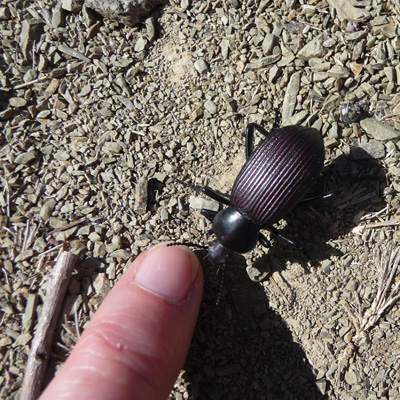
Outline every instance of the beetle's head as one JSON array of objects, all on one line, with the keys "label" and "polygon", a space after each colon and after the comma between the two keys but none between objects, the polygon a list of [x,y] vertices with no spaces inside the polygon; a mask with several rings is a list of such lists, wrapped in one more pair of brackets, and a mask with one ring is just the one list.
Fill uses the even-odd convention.
[{"label": "beetle's head", "polygon": [[240,253],[245,253],[251,251],[257,243],[258,239],[259,228],[251,221],[233,207],[228,207],[217,214],[213,221],[213,230],[220,244],[227,249]]}]

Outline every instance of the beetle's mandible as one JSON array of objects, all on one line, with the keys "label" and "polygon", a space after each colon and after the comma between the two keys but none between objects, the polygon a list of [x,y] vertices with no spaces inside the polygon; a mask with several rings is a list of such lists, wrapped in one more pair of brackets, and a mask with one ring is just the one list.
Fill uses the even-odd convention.
[{"label": "beetle's mandible", "polygon": [[[200,212],[212,222],[212,229],[217,239],[209,246],[208,251],[210,258],[217,264],[222,266],[226,264],[232,252],[243,253],[251,251],[256,245],[258,241],[264,246],[269,247],[269,240],[259,231],[267,228],[279,237],[294,245],[295,243],[281,236],[278,230],[271,226],[290,212],[298,202],[302,200],[320,173],[323,165],[325,152],[322,135],[317,129],[295,125],[285,127],[269,132],[259,125],[252,123],[246,127],[246,162],[235,180],[229,200],[206,187],[194,186],[178,181],[195,190],[204,194],[228,207],[219,212],[204,209]],[[253,152],[254,130],[261,132],[266,137]]]}]

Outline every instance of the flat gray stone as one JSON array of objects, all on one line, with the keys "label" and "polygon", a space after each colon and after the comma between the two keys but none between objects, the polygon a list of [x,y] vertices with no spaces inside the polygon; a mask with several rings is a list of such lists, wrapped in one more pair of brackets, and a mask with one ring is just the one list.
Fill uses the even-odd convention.
[{"label": "flat gray stone", "polygon": [[39,40],[40,37],[43,32],[44,24],[41,20],[24,20],[22,23],[22,30],[20,36],[20,44],[23,55],[25,60],[29,60],[31,56],[31,49],[34,42]]},{"label": "flat gray stone", "polygon": [[85,5],[99,13],[104,17],[132,26],[138,23],[152,11],[156,7],[169,1],[167,0],[86,0]]},{"label": "flat gray stone", "polygon": [[199,59],[194,63],[194,67],[198,73],[203,74],[209,71],[209,66],[206,61],[203,60],[203,59]]},{"label": "flat gray stone", "polygon": [[214,201],[203,198],[202,197],[190,196],[189,201],[189,206],[192,208],[197,210],[206,209],[214,211],[219,211],[219,203],[218,203]]},{"label": "flat gray stone", "polygon": [[370,16],[369,12],[362,8],[358,8],[353,6],[350,1],[346,0],[327,0],[328,3],[335,9],[340,20],[356,21],[362,21],[366,19]]},{"label": "flat gray stone", "polygon": [[360,121],[361,128],[367,132],[370,135],[377,140],[384,141],[394,139],[400,139],[400,132],[388,126],[383,123],[372,118],[367,118]]},{"label": "flat gray stone", "polygon": [[25,165],[35,160],[39,157],[39,153],[36,150],[32,150],[24,153],[22,153],[15,158],[14,162],[17,164],[21,164]]},{"label": "flat gray stone", "polygon": [[217,112],[217,107],[215,103],[211,100],[207,100],[204,105],[205,109],[211,114],[216,114]]},{"label": "flat gray stone", "polygon": [[383,159],[386,154],[386,150],[384,144],[380,141],[372,139],[367,142],[367,143],[362,145],[358,147],[351,148],[351,153],[352,157],[356,160],[365,160],[373,158],[374,159]]},{"label": "flat gray stone", "polygon": [[324,55],[325,51],[325,49],[323,45],[323,43],[325,39],[325,34],[321,34],[316,37],[316,38],[309,42],[299,50],[298,54],[298,58],[307,61],[311,58],[320,58]]},{"label": "flat gray stone", "polygon": [[282,108],[282,121],[286,121],[291,118],[294,112],[297,100],[297,96],[299,91],[300,86],[301,72],[297,72],[292,75],[290,79],[286,90]]},{"label": "flat gray stone", "polygon": [[54,208],[56,204],[56,200],[54,199],[49,199],[49,200],[45,202],[40,211],[40,217],[45,220],[47,220],[50,218]]}]

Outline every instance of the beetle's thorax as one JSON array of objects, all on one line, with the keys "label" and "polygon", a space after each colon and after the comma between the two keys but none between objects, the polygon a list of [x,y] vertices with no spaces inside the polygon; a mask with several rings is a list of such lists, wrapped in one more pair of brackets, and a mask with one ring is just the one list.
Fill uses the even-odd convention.
[{"label": "beetle's thorax", "polygon": [[232,250],[239,253],[245,253],[251,251],[257,243],[258,239],[259,228],[251,221],[243,215],[236,209],[233,207],[228,207],[217,214],[213,221],[213,231],[221,245],[228,249]]}]

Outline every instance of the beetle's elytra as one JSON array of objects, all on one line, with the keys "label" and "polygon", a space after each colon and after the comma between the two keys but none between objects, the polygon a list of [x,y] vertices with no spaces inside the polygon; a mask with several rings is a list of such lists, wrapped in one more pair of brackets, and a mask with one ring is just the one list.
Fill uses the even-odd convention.
[{"label": "beetle's elytra", "polygon": [[[256,124],[248,124],[246,131],[246,162],[235,180],[231,194],[230,200],[216,193],[208,188],[188,185],[195,190],[203,193],[228,207],[219,212],[201,209],[202,214],[212,221],[212,229],[217,238],[209,247],[209,255],[218,265],[225,265],[231,252],[245,253],[251,251],[259,240],[262,245],[269,247],[269,242],[259,230],[267,228],[280,237],[279,231],[270,226],[282,218],[302,199],[313,184],[322,169],[325,152],[321,133],[316,129],[294,125],[281,128],[268,133],[265,129]],[[252,151],[254,131],[255,129],[266,136],[254,152]],[[286,242],[294,243],[286,238]]]},{"label": "beetle's elytra", "polygon": [[245,164],[235,180],[231,196],[231,205],[260,228],[268,227],[284,217],[306,193],[319,173],[323,165],[324,151],[322,136],[318,130],[299,126],[289,126],[271,132],[257,148]]}]

